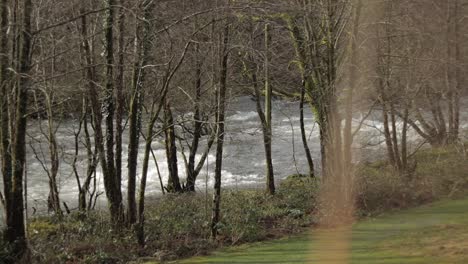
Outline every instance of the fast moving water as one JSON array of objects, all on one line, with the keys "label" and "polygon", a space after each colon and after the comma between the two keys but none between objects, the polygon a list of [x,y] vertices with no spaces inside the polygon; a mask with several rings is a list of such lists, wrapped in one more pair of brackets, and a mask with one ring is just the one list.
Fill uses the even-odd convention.
[{"label": "fast moving water", "polygon": [[[240,97],[229,103],[226,141],[225,145],[223,167],[223,186],[232,188],[250,186],[256,186],[262,189],[265,182],[264,172],[265,164],[263,141],[259,119],[255,109],[255,102],[248,97]],[[289,102],[276,100],[273,104],[273,158],[275,177],[279,180],[296,173],[308,173],[308,168],[302,144],[299,123],[299,109],[298,102]],[[48,154],[47,145],[38,122],[29,123],[28,134],[27,175],[28,207],[34,207],[40,210],[46,208],[48,191],[48,177],[41,164],[47,166]],[[74,132],[77,128],[76,121],[61,121],[57,134],[57,138],[60,149],[61,161],[58,179],[61,199],[69,204],[71,208],[76,207],[78,190],[76,180],[71,165],[74,155]],[[378,150],[383,142],[381,134],[381,124],[370,116],[362,127],[359,134],[359,146],[365,145],[370,146],[358,156],[364,159],[378,159],[382,152]],[[305,120],[309,146],[317,169],[320,165],[320,149],[318,128],[309,109],[305,109]],[[202,191],[213,186],[214,159],[214,151],[212,151],[197,181],[197,189]],[[164,147],[160,139],[156,139],[153,145],[164,183],[167,183],[168,172]],[[153,195],[161,192],[157,171],[154,162],[150,162],[148,178],[147,193]],[[81,175],[85,174],[87,163],[83,144],[79,144],[82,148],[78,161],[78,168]],[[124,134],[123,190],[125,190],[126,159],[128,140],[128,134]],[[178,155],[179,173],[183,182],[185,177],[185,168],[182,155]],[[104,191],[101,174],[98,169],[98,191]],[[355,116],[355,128],[359,125],[363,115]],[[140,146],[139,166],[141,166],[143,146],[143,142]],[[204,139],[199,149],[203,150],[206,144]],[[47,128],[45,121],[41,124],[45,132]]]}]

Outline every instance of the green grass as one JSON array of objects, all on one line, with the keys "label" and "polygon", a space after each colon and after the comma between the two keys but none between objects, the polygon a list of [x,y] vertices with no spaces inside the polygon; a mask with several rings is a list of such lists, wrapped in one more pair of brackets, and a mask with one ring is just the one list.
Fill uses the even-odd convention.
[{"label": "green grass", "polygon": [[[453,201],[444,201],[413,209],[390,213],[371,219],[364,220],[354,225],[352,230],[351,263],[393,264],[408,263],[419,263],[423,264],[432,263],[438,264],[447,263],[468,263],[468,199]],[[193,258],[185,260],[178,263],[337,263],[337,259],[347,251],[336,246],[338,242],[333,238],[342,237],[342,232],[330,231],[311,231],[310,233],[284,239],[229,248],[215,253],[210,256]]]}]

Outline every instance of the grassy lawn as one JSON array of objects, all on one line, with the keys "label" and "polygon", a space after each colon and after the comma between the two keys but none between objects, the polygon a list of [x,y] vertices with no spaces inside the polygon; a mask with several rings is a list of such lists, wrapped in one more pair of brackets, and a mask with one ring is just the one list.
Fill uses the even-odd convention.
[{"label": "grassy lawn", "polygon": [[[379,217],[362,221],[353,226],[352,231],[340,230],[314,230],[307,234],[274,241],[253,244],[230,248],[215,253],[210,256],[187,259],[178,263],[342,263],[342,259],[351,259],[351,263],[393,264],[408,263],[419,263],[423,264],[432,263],[440,264],[447,263],[468,263],[468,199],[453,201],[444,201],[414,209],[390,213]],[[352,245],[341,241],[348,241],[345,237],[352,237]],[[351,257],[347,253],[351,247]]]}]

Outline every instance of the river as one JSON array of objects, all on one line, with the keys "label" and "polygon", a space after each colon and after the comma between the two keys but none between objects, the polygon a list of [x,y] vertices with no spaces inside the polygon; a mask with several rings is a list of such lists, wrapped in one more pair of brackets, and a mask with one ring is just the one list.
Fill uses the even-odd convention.
[{"label": "river", "polygon": [[[264,173],[265,163],[262,134],[259,119],[255,109],[255,102],[249,97],[237,97],[230,102],[228,110],[226,142],[224,151],[223,172],[222,183],[224,187],[235,188],[249,186],[259,188],[263,188],[265,181]],[[290,102],[276,99],[273,103],[273,159],[275,178],[279,180],[296,173],[308,173],[308,168],[302,144],[299,123],[299,109],[298,102]],[[31,145],[40,153],[41,148],[47,156],[47,144],[37,142],[44,140],[38,121],[31,121],[28,128],[27,167],[28,207],[43,210],[46,206],[48,191],[48,180],[47,175],[32,150]],[[76,207],[78,189],[71,165],[74,153],[74,136],[73,132],[76,128],[76,121],[67,120],[61,122],[57,132],[57,138],[61,151],[61,160],[59,176],[59,186],[60,198],[72,207]],[[353,150],[357,153],[357,159],[380,159],[383,155],[381,149],[383,142],[381,132],[382,126],[377,117],[370,116],[360,130],[357,147]],[[310,110],[306,109],[305,121],[308,134],[308,141],[317,169],[320,165],[320,146],[318,129]],[[207,188],[212,188],[215,156],[212,150],[197,182],[197,189],[203,191]],[[164,183],[167,182],[167,166],[164,147],[159,138],[153,144]],[[148,195],[158,195],[161,191],[155,164],[150,162],[147,190]],[[79,170],[83,175],[86,165],[84,151],[79,158]],[[185,168],[182,155],[179,155],[179,171],[181,178],[185,178]],[[124,158],[123,171],[125,176],[128,135],[124,134]],[[103,191],[102,177],[98,169],[98,190]],[[354,120],[354,126],[358,126],[364,114],[358,114]],[[139,164],[141,166],[143,142],[140,146],[140,155]],[[416,141],[417,137],[413,132],[409,135]],[[201,144],[201,151],[206,143],[206,138]],[[124,177],[123,182],[123,190],[125,190],[126,182]],[[361,151],[363,144],[367,146],[365,151]],[[45,130],[47,125],[42,121],[42,125]],[[41,159],[48,160],[46,156]]]}]

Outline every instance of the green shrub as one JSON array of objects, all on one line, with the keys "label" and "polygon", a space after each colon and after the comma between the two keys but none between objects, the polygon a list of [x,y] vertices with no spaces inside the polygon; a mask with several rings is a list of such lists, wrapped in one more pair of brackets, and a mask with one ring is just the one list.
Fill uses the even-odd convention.
[{"label": "green shrub", "polygon": [[315,202],[318,185],[314,180],[298,177],[285,180],[279,187],[277,195],[273,196],[267,194],[262,190],[224,190],[222,195],[221,220],[218,227],[220,244],[214,243],[210,237],[211,208],[212,204],[211,194],[171,194],[148,200],[145,218],[146,247],[142,249],[136,245],[136,240],[131,228],[116,233],[110,227],[107,214],[93,213],[86,216],[74,214],[64,217],[60,220],[44,217],[33,219],[30,223],[28,229],[31,234],[31,243],[37,253],[36,259],[41,263],[58,263],[69,262],[92,263],[111,263],[131,261],[141,256],[159,255],[159,252],[167,252],[173,258],[205,254],[221,244],[236,244],[257,241],[299,231],[313,222],[312,212],[315,208]]},{"label": "green shrub", "polygon": [[434,148],[421,150],[414,156],[412,160],[416,165],[415,171],[411,174],[402,174],[398,173],[390,166],[384,162],[378,162],[361,166],[357,172],[357,182],[356,186],[357,202],[359,214],[364,215],[378,213],[382,211],[397,208],[402,208],[419,205],[443,198],[461,196],[466,196],[468,188],[468,163],[465,157],[455,145],[442,148]]},{"label": "green shrub", "polygon": [[291,175],[281,182],[278,191],[279,201],[280,205],[288,210],[298,210],[302,211],[306,213],[310,213],[316,209],[317,205],[317,199],[319,191],[319,183],[318,179],[313,178],[303,175]]},{"label": "green shrub", "polygon": [[221,205],[223,209],[220,229],[220,234],[227,239],[230,243],[248,242],[260,240],[265,237],[266,232],[262,227],[262,220],[268,201],[267,195],[257,191],[228,191],[223,194],[222,205]]}]

